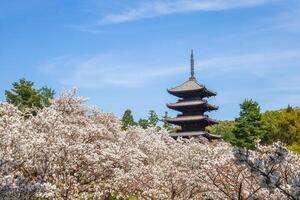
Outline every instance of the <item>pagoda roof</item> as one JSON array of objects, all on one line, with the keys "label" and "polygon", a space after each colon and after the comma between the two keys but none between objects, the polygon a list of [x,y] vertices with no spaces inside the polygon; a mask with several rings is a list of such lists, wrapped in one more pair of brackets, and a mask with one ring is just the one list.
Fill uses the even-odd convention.
[{"label": "pagoda roof", "polygon": [[168,88],[168,92],[175,95],[177,94],[189,92],[203,92],[207,94],[209,96],[214,96],[217,94],[214,92],[209,90],[203,85],[198,83],[198,81],[193,77],[191,77],[191,78],[180,85],[176,87],[169,89]]},{"label": "pagoda roof", "polygon": [[192,106],[201,105],[206,103],[206,101],[200,100],[191,100],[189,101],[181,101],[174,103],[168,103],[167,106],[170,107],[175,107],[188,106]]},{"label": "pagoda roof", "polygon": [[188,132],[184,132],[172,133],[169,135],[174,138],[181,137],[185,137],[198,136],[202,136],[210,140],[213,139],[221,139],[221,137],[217,135],[210,134],[204,131],[192,131]]},{"label": "pagoda roof", "polygon": [[175,122],[190,121],[197,121],[205,119],[206,117],[202,115],[196,115],[192,116],[178,116],[174,118],[166,118],[166,121],[171,122]]},{"label": "pagoda roof", "polygon": [[212,122],[218,122],[214,120],[207,117],[208,116],[200,115],[199,115],[184,116],[184,115],[182,116],[178,116],[174,118],[166,118],[166,121],[171,123],[173,122],[177,123],[175,122],[183,122],[198,121],[204,120]]},{"label": "pagoda roof", "polygon": [[218,107],[210,104],[208,104],[206,100],[202,100],[199,99],[195,100],[189,100],[179,101],[175,103],[169,103],[168,102],[167,107],[172,108],[176,108],[193,107],[198,106],[205,105],[209,108],[214,109],[218,109]]}]

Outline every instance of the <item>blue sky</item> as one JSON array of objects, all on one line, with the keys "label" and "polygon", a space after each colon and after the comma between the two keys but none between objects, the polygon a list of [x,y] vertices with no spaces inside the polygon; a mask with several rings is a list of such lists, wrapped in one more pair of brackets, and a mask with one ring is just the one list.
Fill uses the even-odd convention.
[{"label": "blue sky", "polygon": [[[220,107],[218,111],[211,113],[212,117],[220,120],[232,119],[238,115],[240,103],[247,97],[259,102],[263,111],[283,108],[289,105],[300,106],[300,0],[121,0],[63,0],[0,0],[0,99],[4,100],[4,91],[11,88],[11,83],[23,77],[35,82],[37,87],[47,85],[59,92],[74,87],[78,88],[80,96],[89,97],[88,105],[95,105],[101,110],[115,113],[120,117],[127,107],[133,110],[135,118],[145,117],[151,108],[161,115],[167,110],[165,104],[177,100],[166,92],[167,88],[173,87],[185,81],[189,75],[189,59],[190,49],[194,49],[196,70],[196,76],[199,81],[219,94],[210,101]],[[175,112],[169,111],[172,116]]]}]

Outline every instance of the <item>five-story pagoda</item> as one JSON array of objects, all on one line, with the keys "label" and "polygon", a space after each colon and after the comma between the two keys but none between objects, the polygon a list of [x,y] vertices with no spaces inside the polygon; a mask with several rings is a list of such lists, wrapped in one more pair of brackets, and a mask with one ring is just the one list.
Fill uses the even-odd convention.
[{"label": "five-story pagoda", "polygon": [[209,90],[203,85],[199,84],[194,75],[194,65],[193,50],[191,53],[191,72],[190,77],[187,81],[180,85],[167,91],[174,96],[181,98],[175,103],[171,103],[167,104],[168,108],[181,112],[181,114],[179,114],[174,118],[170,118],[168,117],[165,119],[168,123],[180,126],[181,130],[176,133],[171,133],[171,137],[184,137],[203,136],[209,139],[214,139],[219,137],[211,135],[205,132],[205,127],[218,123],[214,119],[210,119],[207,115],[203,114],[208,111],[217,110],[219,107],[209,104],[205,98],[211,97],[216,95],[216,93]]}]

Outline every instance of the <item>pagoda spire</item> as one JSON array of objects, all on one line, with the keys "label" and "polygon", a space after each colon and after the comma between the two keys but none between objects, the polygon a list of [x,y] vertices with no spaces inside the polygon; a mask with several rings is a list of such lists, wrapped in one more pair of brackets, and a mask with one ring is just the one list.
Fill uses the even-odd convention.
[{"label": "pagoda spire", "polygon": [[193,49],[191,51],[190,66],[191,64],[190,68],[191,66],[191,74],[190,79],[194,79],[195,78],[194,75],[194,62]]},{"label": "pagoda spire", "polygon": [[207,102],[207,98],[211,97],[216,95],[216,93],[209,90],[203,85],[198,82],[195,77],[194,60],[193,50],[191,50],[190,61],[190,75],[189,79],[180,85],[176,87],[166,90],[171,94],[179,98],[177,102],[173,103],[168,103],[167,106],[168,108],[181,112],[175,117],[169,117],[165,116],[165,122],[171,124],[182,127],[179,130],[169,135],[174,138],[181,137],[190,137],[203,136],[210,140],[213,139],[219,139],[221,136],[215,136],[205,131],[206,127],[215,124],[219,122],[208,117],[205,113],[211,111],[219,109],[217,106],[212,105]]}]

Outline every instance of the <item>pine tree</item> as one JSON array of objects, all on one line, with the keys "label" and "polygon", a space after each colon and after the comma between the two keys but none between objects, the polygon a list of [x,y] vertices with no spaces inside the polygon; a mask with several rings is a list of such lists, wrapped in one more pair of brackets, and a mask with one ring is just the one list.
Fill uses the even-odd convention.
[{"label": "pine tree", "polygon": [[49,100],[53,98],[55,93],[51,88],[46,87],[46,86],[39,89],[37,89],[33,88],[34,84],[35,83],[31,81],[27,81],[26,79],[20,79],[19,82],[15,82],[11,85],[13,85],[13,89],[10,91],[5,90],[5,94],[7,102],[13,104],[22,110],[26,108],[41,108],[45,106],[49,106],[50,105],[50,101]]},{"label": "pine tree", "polygon": [[230,142],[234,145],[241,147],[245,147],[249,149],[254,149],[255,147],[255,140],[265,137],[266,133],[266,128],[260,112],[260,108],[257,102],[255,102],[251,100],[245,100],[240,106],[241,109],[239,117],[234,120],[236,124],[232,132],[235,138]]},{"label": "pine tree", "polygon": [[154,110],[150,110],[149,113],[148,119],[139,119],[138,124],[141,128],[146,129],[150,126],[157,126],[158,120],[159,122],[159,118],[158,116],[155,112]]},{"label": "pine tree", "polygon": [[154,110],[150,110],[149,112],[149,116],[148,119],[149,125],[156,126],[157,126],[158,120],[159,122],[159,117],[158,116],[155,112]]},{"label": "pine tree", "polygon": [[128,109],[124,112],[121,122],[122,120],[122,130],[126,130],[129,128],[127,127],[134,126],[137,124],[134,121],[133,114],[132,116],[132,111],[129,109]]}]

